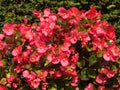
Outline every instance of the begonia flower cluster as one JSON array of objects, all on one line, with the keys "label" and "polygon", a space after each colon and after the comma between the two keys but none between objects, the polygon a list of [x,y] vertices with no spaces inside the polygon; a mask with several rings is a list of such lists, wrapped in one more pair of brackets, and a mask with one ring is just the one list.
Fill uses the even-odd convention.
[{"label": "begonia flower cluster", "polygon": [[[92,6],[90,10],[87,11],[83,10],[79,10],[78,8],[74,7],[67,9],[63,7],[59,8],[57,13],[53,13],[49,8],[45,8],[43,12],[35,10],[33,12],[33,17],[37,18],[39,22],[30,23],[25,17],[22,23],[5,23],[2,30],[3,31],[0,35],[0,67],[2,72],[0,80],[1,87],[0,85],[1,90],[31,90],[30,88],[38,90],[65,90],[94,90],[95,87],[98,90],[105,90],[105,88],[109,88],[111,90],[113,88],[120,90],[120,81],[118,77],[120,76],[119,71],[120,65],[117,63],[120,57],[120,52],[118,47],[115,42],[116,40],[115,32],[115,28],[106,21],[101,21],[101,12],[96,10],[95,6]],[[113,80],[113,84],[112,82],[109,84],[110,80]],[[70,89],[66,89],[69,87]]]}]

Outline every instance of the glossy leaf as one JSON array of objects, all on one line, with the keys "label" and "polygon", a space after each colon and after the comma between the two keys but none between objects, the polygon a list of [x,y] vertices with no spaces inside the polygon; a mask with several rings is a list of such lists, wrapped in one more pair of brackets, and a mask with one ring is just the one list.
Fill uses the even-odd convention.
[{"label": "glossy leaf", "polygon": [[95,55],[91,55],[89,58],[89,66],[90,66],[96,63],[97,61],[97,59]]}]

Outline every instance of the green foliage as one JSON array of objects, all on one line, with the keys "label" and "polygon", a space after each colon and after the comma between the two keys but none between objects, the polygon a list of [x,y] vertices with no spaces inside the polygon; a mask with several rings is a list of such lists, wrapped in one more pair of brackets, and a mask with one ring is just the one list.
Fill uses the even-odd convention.
[{"label": "green foliage", "polygon": [[97,62],[97,59],[95,55],[91,55],[89,58],[89,66],[91,66],[93,64]]},{"label": "green foliage", "polygon": [[83,68],[85,69],[82,69],[81,74],[81,80],[89,80],[88,76],[87,75],[87,68]]},{"label": "green foliage", "polygon": [[[32,18],[31,14],[34,9],[41,10],[42,10],[47,7],[52,8],[50,9],[54,12],[56,12],[59,7],[62,6],[66,8],[70,8],[70,7],[74,6],[80,9],[88,10],[90,7],[90,6],[94,5],[98,8],[97,9],[101,10],[102,14],[103,14],[103,18],[104,20],[108,20],[109,22],[110,23],[115,26],[115,27],[117,31],[117,35],[118,37],[116,38],[119,38],[120,30],[120,9],[119,4],[120,6],[120,1],[118,0],[6,0],[8,1],[4,0],[1,0],[0,3],[0,29],[1,29],[4,23],[17,22],[18,22],[18,23],[22,21],[24,17],[28,17],[26,18],[30,21],[32,21],[35,19],[33,18]],[[118,43],[120,43],[119,41]]]}]

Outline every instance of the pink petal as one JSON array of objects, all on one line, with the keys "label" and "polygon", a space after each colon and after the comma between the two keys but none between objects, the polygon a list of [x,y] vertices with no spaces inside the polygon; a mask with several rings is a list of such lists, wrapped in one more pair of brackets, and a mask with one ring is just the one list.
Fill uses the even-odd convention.
[{"label": "pink petal", "polygon": [[28,70],[25,70],[23,73],[23,77],[26,77],[24,78],[28,77],[30,73],[29,74]]},{"label": "pink petal", "polygon": [[84,90],[93,90],[93,84],[91,83],[89,83],[88,86],[86,86]]},{"label": "pink petal", "polygon": [[38,53],[45,53],[46,52],[46,48],[37,48]]},{"label": "pink petal", "polygon": [[20,46],[16,47],[12,52],[12,55],[15,56],[16,56],[20,55],[22,51],[22,47]]},{"label": "pink petal", "polygon": [[103,58],[107,61],[110,61],[111,57],[109,53],[108,52],[104,52],[103,54]]},{"label": "pink petal", "polygon": [[50,9],[49,8],[45,8],[44,11],[44,16],[47,17],[50,15]]},{"label": "pink petal", "polygon": [[69,63],[67,59],[65,60],[60,60],[61,65],[63,66],[67,66]]},{"label": "pink petal", "polygon": [[54,64],[58,64],[59,63],[59,59],[53,59],[52,62]]},{"label": "pink petal", "polygon": [[4,34],[0,34],[0,40],[2,40],[4,38]]},{"label": "pink petal", "polygon": [[49,62],[52,62],[53,58],[52,55],[48,55],[47,59],[48,59]]},{"label": "pink petal", "polygon": [[42,17],[41,16],[41,13],[39,11],[35,10],[34,9],[33,14],[38,18]]},{"label": "pink petal", "polygon": [[115,71],[112,70],[108,72],[107,75],[108,78],[112,78],[115,74]]}]

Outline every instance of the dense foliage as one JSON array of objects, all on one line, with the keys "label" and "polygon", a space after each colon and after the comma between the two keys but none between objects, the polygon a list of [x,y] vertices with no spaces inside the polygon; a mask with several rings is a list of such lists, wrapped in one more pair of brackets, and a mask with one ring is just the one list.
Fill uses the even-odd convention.
[{"label": "dense foliage", "polygon": [[[101,11],[103,15],[103,19],[110,21],[108,22],[115,26],[117,33],[116,33],[118,37],[117,38],[119,38],[119,37],[120,31],[120,0],[0,0],[0,28],[2,28],[3,24],[7,22],[21,22],[23,18],[24,17],[26,16],[28,20],[30,20],[31,23],[34,19],[31,15],[33,10],[35,9],[39,10],[43,10],[44,8],[49,7],[53,12],[57,12],[57,10],[60,6],[64,6],[65,8],[69,8],[73,6],[78,7],[76,8],[87,10],[89,9],[91,5],[95,5],[97,8],[97,9],[101,10]],[[118,42],[119,44],[120,40],[118,39],[118,40],[117,44]]]},{"label": "dense foliage", "polygon": [[116,44],[115,28],[106,21],[101,20],[101,12],[96,10],[96,6],[92,6],[90,10],[79,10],[78,8],[74,7],[67,9],[63,7],[58,8],[58,13],[53,13],[49,8],[45,8],[42,13],[37,10],[33,10],[33,17],[37,17],[36,21],[29,22],[25,17],[22,23],[5,23],[2,29],[3,32],[0,35],[0,84],[1,84],[0,88],[3,88],[3,90],[8,90],[7,88],[14,90],[44,90],[103,90],[107,89],[112,90],[112,89],[119,90],[120,88],[120,59],[120,53],[119,49]]}]

